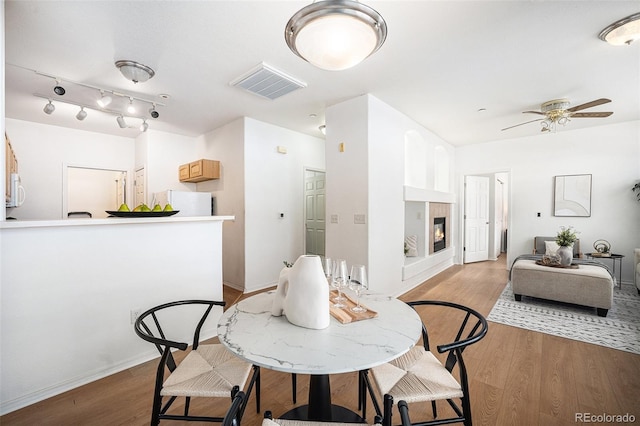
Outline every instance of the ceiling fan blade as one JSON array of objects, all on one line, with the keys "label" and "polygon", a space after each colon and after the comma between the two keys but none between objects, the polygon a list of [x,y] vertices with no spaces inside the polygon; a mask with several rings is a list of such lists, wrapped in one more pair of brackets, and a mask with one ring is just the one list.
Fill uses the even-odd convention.
[{"label": "ceiling fan blade", "polygon": [[505,128],[501,129],[502,131],[506,130],[523,125],[528,124],[534,122],[541,121],[544,119],[535,119],[537,120],[533,120],[526,122],[515,125]]},{"label": "ceiling fan blade", "polygon": [[573,107],[567,109],[567,111],[572,112],[574,112],[589,108],[607,103],[611,102],[612,101],[610,99],[602,98],[596,100],[583,104]]},{"label": "ceiling fan blade", "polygon": [[535,111],[529,110],[531,111],[524,111],[521,113],[530,113],[542,115],[546,115],[546,114],[540,111]]},{"label": "ceiling fan blade", "polygon": [[571,115],[571,118],[602,118],[607,117],[613,114],[613,112],[578,112],[580,113],[575,113]]}]

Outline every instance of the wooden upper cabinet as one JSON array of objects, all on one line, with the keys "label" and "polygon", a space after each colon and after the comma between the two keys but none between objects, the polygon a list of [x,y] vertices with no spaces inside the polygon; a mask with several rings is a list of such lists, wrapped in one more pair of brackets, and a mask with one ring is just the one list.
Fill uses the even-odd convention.
[{"label": "wooden upper cabinet", "polygon": [[200,182],[208,180],[219,179],[220,177],[220,162],[215,160],[201,159],[190,163],[184,164],[179,167],[179,180],[182,182]]}]

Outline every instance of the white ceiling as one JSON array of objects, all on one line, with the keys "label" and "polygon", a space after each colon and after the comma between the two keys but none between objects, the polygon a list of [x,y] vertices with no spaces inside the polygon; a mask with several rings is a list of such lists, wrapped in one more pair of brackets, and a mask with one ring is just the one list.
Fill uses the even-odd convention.
[{"label": "white ceiling", "polygon": [[[638,0],[628,1],[364,1],[383,15],[388,25],[388,39],[378,52],[353,69],[335,72],[318,69],[293,54],[284,43],[284,27],[291,15],[312,1],[6,1],[5,6],[6,117],[130,137],[138,135],[138,129],[119,129],[114,116],[91,110],[83,122],[74,119],[78,107],[54,102],[57,110],[50,116],[41,111],[47,100],[32,96],[38,94],[92,105],[100,93],[65,81],[60,83],[68,90],[62,98],[52,93],[55,81],[29,70],[35,70],[66,80],[91,85],[167,104],[159,108],[160,118],[148,120],[151,129],[193,136],[204,134],[243,115],[319,137],[326,107],[365,93],[372,94],[456,146],[541,133],[537,122],[501,132],[503,128],[539,117],[521,111],[539,109],[541,102],[566,96],[574,106],[605,96],[613,102],[587,110],[615,112],[608,118],[574,118],[565,130],[640,119],[640,43],[616,48],[598,40],[598,33],[614,21],[640,11]],[[230,82],[262,61],[306,83],[307,87],[271,101],[230,86]],[[154,68],[157,75],[147,82],[135,84],[123,78],[113,63],[120,59],[134,60]],[[166,101],[159,94],[171,95]]]}]

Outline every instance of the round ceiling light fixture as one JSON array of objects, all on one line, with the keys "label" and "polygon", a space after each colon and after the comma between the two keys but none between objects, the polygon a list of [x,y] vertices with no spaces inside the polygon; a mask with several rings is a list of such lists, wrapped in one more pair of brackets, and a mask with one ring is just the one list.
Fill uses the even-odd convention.
[{"label": "round ceiling light fixture", "polygon": [[625,18],[618,20],[601,31],[599,35],[600,39],[607,42],[612,45],[619,46],[632,44],[635,41],[640,39],[640,13],[636,13]]},{"label": "round ceiling light fixture", "polygon": [[327,70],[342,70],[350,68],[358,64],[380,48],[386,39],[387,33],[386,23],[380,14],[372,8],[354,0],[324,0],[315,2],[303,8],[291,17],[285,28],[285,39],[287,44],[292,51],[303,59],[320,68]]},{"label": "round ceiling light fixture", "polygon": [[134,61],[128,60],[119,60],[115,62],[115,66],[118,68],[125,78],[134,82],[134,83],[143,82],[147,81],[155,75],[155,71],[147,66]]}]

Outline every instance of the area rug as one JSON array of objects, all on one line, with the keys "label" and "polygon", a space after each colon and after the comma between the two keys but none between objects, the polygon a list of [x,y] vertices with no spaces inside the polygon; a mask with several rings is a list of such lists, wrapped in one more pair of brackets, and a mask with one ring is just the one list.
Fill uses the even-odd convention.
[{"label": "area rug", "polygon": [[522,301],[518,302],[514,300],[511,284],[508,283],[489,315],[487,319],[494,322],[566,338],[599,345],[624,351],[640,354],[640,297],[635,287],[627,285],[620,289],[614,288],[613,305],[605,318],[597,316],[595,308],[591,308],[570,304],[523,296]]}]

